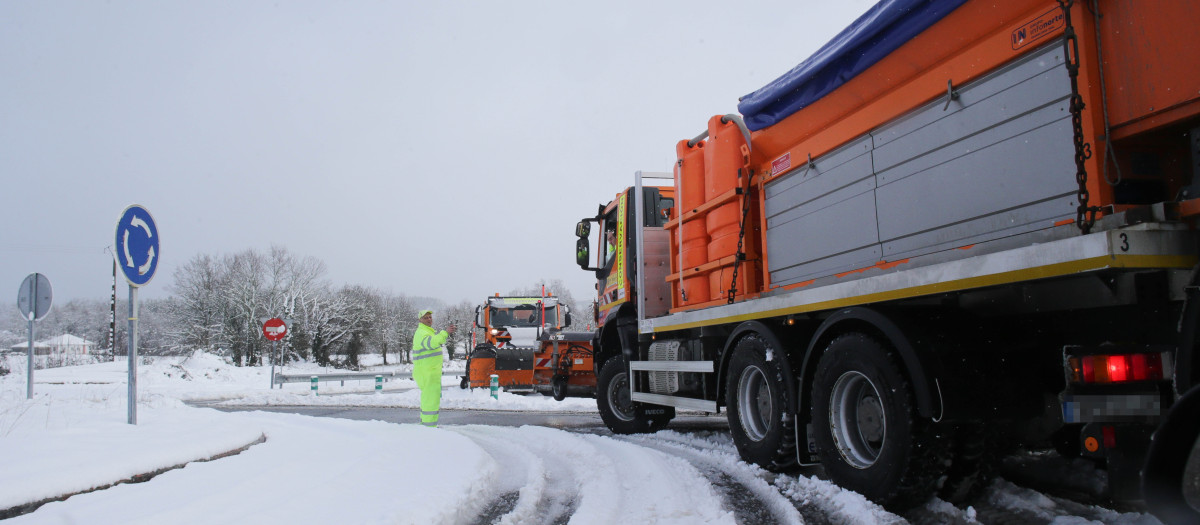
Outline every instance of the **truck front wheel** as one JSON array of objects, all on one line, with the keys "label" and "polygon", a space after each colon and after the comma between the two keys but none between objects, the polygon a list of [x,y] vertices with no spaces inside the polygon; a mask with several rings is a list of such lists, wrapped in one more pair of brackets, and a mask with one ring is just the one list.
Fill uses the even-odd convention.
[{"label": "truck front wheel", "polygon": [[922,503],[935,493],[937,480],[946,467],[950,447],[931,422],[920,419],[914,412],[913,396],[910,384],[899,368],[892,352],[873,338],[861,333],[850,333],[838,337],[830,343],[821,359],[813,380],[812,404],[814,435],[818,454],[829,477],[840,486],[859,492],[873,501],[894,509],[903,509]]},{"label": "truck front wheel", "polygon": [[557,401],[562,401],[567,397],[568,381],[568,376],[557,374],[551,378],[551,390],[553,398]]},{"label": "truck front wheel", "polygon": [[611,431],[617,434],[651,433],[663,429],[675,415],[674,407],[644,406],[631,400],[630,393],[629,373],[623,359],[619,357],[608,358],[603,365],[597,378],[597,404],[602,420]]},{"label": "truck front wheel", "polygon": [[780,471],[796,464],[794,417],[788,410],[786,376],[782,363],[775,355],[776,349],[770,348],[766,342],[757,335],[750,335],[738,341],[730,361],[726,385],[726,405],[730,431],[739,453],[744,460],[770,470]]}]

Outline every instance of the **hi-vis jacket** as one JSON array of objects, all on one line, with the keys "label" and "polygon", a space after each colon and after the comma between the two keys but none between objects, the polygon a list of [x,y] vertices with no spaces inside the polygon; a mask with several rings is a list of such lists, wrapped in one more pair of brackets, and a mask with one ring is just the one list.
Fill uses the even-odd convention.
[{"label": "hi-vis jacket", "polygon": [[435,332],[433,328],[422,323],[419,323],[413,337],[412,360],[415,366],[430,366],[422,363],[431,364],[435,362],[440,365],[442,361],[442,347],[447,340],[449,335],[446,331]]}]

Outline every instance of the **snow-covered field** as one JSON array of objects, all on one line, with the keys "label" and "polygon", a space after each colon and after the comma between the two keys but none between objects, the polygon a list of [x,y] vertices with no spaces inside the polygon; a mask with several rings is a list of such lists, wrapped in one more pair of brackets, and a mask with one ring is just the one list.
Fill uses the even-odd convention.
[{"label": "snow-covered field", "polygon": [[[534,426],[443,425],[439,430],[408,424],[323,418],[257,411],[227,412],[190,406],[184,401],[221,401],[228,404],[362,406],[417,408],[419,399],[411,379],[393,380],[377,394],[371,381],[321,383],[315,397],[304,382],[270,390],[269,367],[238,368],[213,355],[199,353],[186,358],[160,358],[139,366],[137,425],[127,425],[126,364],[121,362],[35,371],[35,398],[27,401],[24,369],[0,378],[0,512],[17,513],[22,506],[78,493],[8,520],[12,523],[282,523],[418,523],[422,524],[613,523],[987,523],[995,511],[1034,523],[1077,524],[1094,523],[1151,525],[1159,522],[1147,514],[1123,513],[1066,501],[997,480],[983,499],[987,509],[959,508],[937,499],[900,517],[812,475],[775,475],[740,462],[726,433],[669,431],[639,436],[594,435]],[[442,409],[595,412],[594,400],[501,394],[494,400],[483,390],[465,391],[457,387],[462,361],[448,363]],[[319,367],[304,365],[284,369],[287,374],[321,373]],[[404,364],[371,371],[406,371]]]}]

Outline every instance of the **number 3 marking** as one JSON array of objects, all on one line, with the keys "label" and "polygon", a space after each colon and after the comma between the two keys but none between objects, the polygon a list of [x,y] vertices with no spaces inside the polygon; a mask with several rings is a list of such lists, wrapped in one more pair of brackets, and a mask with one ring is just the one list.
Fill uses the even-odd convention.
[{"label": "number 3 marking", "polygon": [[1121,233],[1120,236],[1122,243],[1120,247],[1122,252],[1128,252],[1130,248],[1128,237],[1127,233]]}]

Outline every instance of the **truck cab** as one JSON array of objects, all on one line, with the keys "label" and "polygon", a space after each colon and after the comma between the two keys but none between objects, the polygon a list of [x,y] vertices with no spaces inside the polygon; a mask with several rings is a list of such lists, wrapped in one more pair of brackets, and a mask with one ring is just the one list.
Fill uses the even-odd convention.
[{"label": "truck cab", "polygon": [[519,392],[535,392],[534,359],[541,345],[539,338],[547,329],[560,326],[560,317],[565,318],[565,308],[555,297],[508,297],[497,295],[488,298],[476,310],[476,327],[482,331],[482,336],[468,357],[467,373],[463,378],[463,387],[484,388],[489,386],[491,374],[497,374],[500,386],[506,391]]},{"label": "truck cab", "polygon": [[[643,405],[631,401],[628,368],[629,357],[637,348],[637,326],[640,319],[667,313],[670,307],[670,291],[666,284],[670,253],[666,225],[674,216],[675,192],[671,174],[638,172],[635,185],[620,192],[609,203],[600,205],[595,216],[581,220],[576,227],[576,261],[581,269],[595,272],[597,279],[594,310],[597,329],[592,341],[594,370],[596,375],[598,404],[602,418],[610,426],[640,432],[662,427],[674,417],[674,408]],[[644,180],[659,183],[654,185],[643,185]]]},{"label": "truck cab", "polygon": [[554,296],[521,296],[503,297],[498,294],[489,298],[476,309],[476,328],[482,331],[482,336],[469,355],[465,374],[460,383],[461,388],[488,388],[494,374],[500,388],[513,393],[543,393],[561,401],[567,397],[591,397],[595,391],[595,376],[592,370],[591,332],[575,332],[565,330],[571,323],[570,308]]}]

